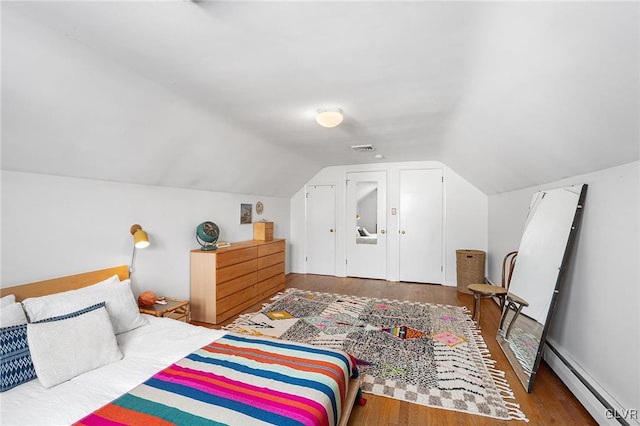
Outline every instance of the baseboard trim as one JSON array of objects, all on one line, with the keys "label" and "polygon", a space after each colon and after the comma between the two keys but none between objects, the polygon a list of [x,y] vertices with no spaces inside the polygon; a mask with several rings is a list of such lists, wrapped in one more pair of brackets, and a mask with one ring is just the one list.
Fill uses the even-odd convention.
[{"label": "baseboard trim", "polygon": [[547,339],[546,348],[544,354],[544,359],[591,415],[600,425],[619,426],[617,425],[634,426],[640,425],[639,414],[636,409],[625,409],[609,394],[589,377],[588,373],[579,366],[567,354],[563,354],[558,345],[551,339]]}]

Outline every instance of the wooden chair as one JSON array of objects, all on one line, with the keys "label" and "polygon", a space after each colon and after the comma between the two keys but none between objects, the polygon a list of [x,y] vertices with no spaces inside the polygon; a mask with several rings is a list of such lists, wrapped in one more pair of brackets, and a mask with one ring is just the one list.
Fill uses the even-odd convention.
[{"label": "wooden chair", "polygon": [[529,306],[528,302],[512,293],[508,293],[506,297],[506,307],[503,311],[501,319],[499,326],[499,330],[503,330],[503,325],[507,315],[508,311],[511,309],[515,311],[514,315],[507,328],[507,330],[504,336],[504,339],[507,340],[514,324],[515,324],[517,318],[524,307]]},{"label": "wooden chair", "polygon": [[[517,256],[517,251],[510,252],[504,257],[502,265],[502,278],[501,287],[489,284],[470,284],[467,288],[473,294],[474,300],[472,315],[472,318],[476,319],[478,326],[480,325],[481,299],[498,297],[500,304],[501,312],[504,312],[505,300],[508,294],[508,290],[515,265],[515,261]],[[504,318],[504,314],[501,319],[502,321]],[[476,317],[476,311],[477,313],[477,320]]]},{"label": "wooden chair", "polygon": [[510,284],[518,253],[517,251],[510,252],[504,257],[502,267],[502,280],[501,284],[503,288],[509,290]]},{"label": "wooden chair", "polygon": [[507,328],[504,338],[506,341],[516,320],[523,308],[529,306],[527,301],[508,291],[510,286],[512,276],[518,253],[516,250],[507,254],[503,260],[502,281],[502,285],[507,291],[504,304],[507,306],[503,308],[501,319],[499,326],[499,330],[502,330],[507,314],[510,309],[514,311],[514,315]]},{"label": "wooden chair", "polygon": [[[468,290],[472,292],[474,299],[472,318],[476,319],[479,328],[480,326],[481,299],[497,297],[499,298],[501,311],[503,310],[507,291],[505,288],[489,284],[471,284],[467,286]],[[477,313],[477,320],[476,317],[476,311]]]}]

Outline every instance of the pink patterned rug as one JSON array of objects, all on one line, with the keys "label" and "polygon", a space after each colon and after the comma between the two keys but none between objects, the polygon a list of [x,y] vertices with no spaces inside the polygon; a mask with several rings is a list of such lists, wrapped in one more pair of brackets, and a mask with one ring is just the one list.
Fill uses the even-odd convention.
[{"label": "pink patterned rug", "polygon": [[305,291],[297,289],[289,289],[274,298],[274,302],[264,307],[261,312],[244,315],[226,328],[232,331],[306,343],[345,350],[356,358],[363,380],[363,391],[418,404],[503,419],[527,420],[517,404],[507,401],[515,399],[503,372],[495,369],[486,345],[465,308],[461,307],[376,299]]}]

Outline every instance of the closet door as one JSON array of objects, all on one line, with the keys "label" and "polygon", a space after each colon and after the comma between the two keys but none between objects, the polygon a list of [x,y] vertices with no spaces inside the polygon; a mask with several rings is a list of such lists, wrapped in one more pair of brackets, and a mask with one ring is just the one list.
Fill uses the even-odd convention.
[{"label": "closet door", "polygon": [[442,259],[443,221],[443,186],[441,169],[430,169],[426,170],[400,170],[399,247],[399,277],[401,281],[428,283],[443,283],[443,265]]},{"label": "closet door", "polygon": [[347,174],[346,237],[347,261],[346,270],[348,276],[381,279],[387,279],[387,246],[386,223],[386,172],[356,172]]},{"label": "closet door", "polygon": [[336,217],[335,206],[335,185],[309,185],[306,189],[306,272],[312,274],[335,275],[335,253],[336,247],[335,234],[335,221]]}]

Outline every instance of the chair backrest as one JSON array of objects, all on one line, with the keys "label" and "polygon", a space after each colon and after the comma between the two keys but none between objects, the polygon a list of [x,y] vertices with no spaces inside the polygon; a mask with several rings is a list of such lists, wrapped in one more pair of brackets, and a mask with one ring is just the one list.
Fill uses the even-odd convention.
[{"label": "chair backrest", "polygon": [[510,252],[504,257],[502,267],[502,287],[508,290],[510,285],[511,279],[515,265],[517,256],[519,251]]}]

